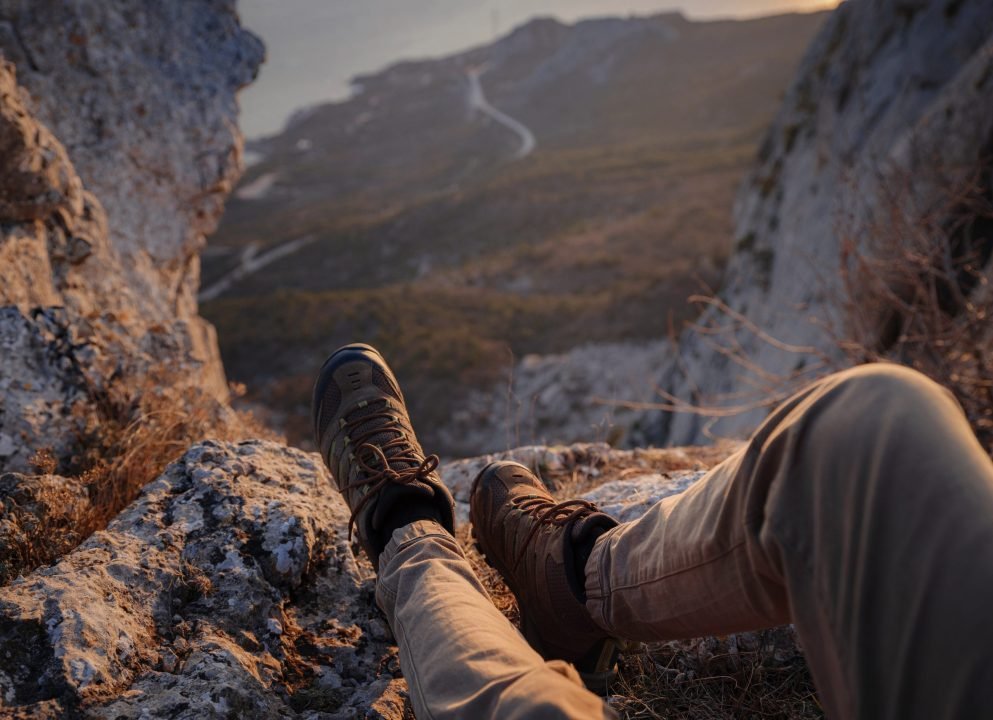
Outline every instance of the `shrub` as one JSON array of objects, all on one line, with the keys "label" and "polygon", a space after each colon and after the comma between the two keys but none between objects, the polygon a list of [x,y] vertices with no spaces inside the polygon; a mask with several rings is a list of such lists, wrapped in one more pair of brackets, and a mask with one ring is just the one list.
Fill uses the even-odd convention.
[{"label": "shrub", "polygon": [[886,199],[861,233],[862,243],[850,234],[842,237],[843,329],[838,343],[850,364],[889,360],[913,367],[950,389],[963,407],[976,434],[988,452],[993,452],[993,290],[990,286],[990,262],[993,251],[993,187],[989,164],[966,180],[949,183],[936,200],[923,208],[913,206],[914,189],[910,181],[891,186]]}]

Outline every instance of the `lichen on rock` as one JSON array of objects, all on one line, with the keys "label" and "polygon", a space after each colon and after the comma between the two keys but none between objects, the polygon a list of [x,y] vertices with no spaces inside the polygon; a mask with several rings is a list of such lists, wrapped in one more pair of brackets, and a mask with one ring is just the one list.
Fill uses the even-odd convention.
[{"label": "lichen on rock", "polygon": [[9,658],[0,677],[0,709],[46,708],[107,718],[148,717],[197,718],[238,716],[269,717],[402,717],[405,694],[389,629],[374,606],[373,572],[366,561],[355,556],[346,538],[348,513],[317,457],[273,443],[255,441],[236,444],[205,442],[189,450],[114,521],[60,561],[0,590],[0,657]]}]

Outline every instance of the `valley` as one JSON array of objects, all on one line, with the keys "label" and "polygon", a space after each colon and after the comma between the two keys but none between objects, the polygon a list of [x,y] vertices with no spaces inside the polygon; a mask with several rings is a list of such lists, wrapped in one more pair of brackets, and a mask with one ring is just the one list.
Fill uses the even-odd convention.
[{"label": "valley", "polygon": [[[717,289],[731,245],[731,207],[735,191],[806,45],[826,16],[794,14],[746,21],[692,22],[675,13],[649,17],[593,20],[569,25],[545,18],[529,22],[495,43],[437,60],[404,62],[355,81],[352,99],[299,111],[283,133],[249,144],[254,158],[203,261],[203,314],[217,325],[226,370],[251,389],[246,400],[292,441],[307,448],[309,388],[314,370],[333,347],[357,339],[378,345],[395,365],[426,443],[446,454],[470,454],[483,448],[458,444],[452,417],[472,393],[506,394],[507,376],[529,354],[561,353],[593,344],[650,342],[675,333],[696,314],[685,298]],[[246,247],[256,265],[266,258],[264,271],[244,272]]]}]

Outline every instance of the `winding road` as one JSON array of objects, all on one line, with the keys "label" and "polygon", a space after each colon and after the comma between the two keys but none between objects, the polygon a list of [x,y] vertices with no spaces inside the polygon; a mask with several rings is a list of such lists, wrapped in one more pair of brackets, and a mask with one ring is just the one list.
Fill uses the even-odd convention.
[{"label": "winding road", "polygon": [[[293,253],[316,240],[314,236],[306,236],[289,241],[259,254],[256,244],[251,245],[243,250],[237,266],[199,292],[198,301],[203,302],[214,300],[229,290],[232,286],[276,261]],[[485,95],[480,79],[486,68],[473,68],[465,71],[469,84],[468,100],[471,108],[486,115],[518,136],[520,144],[514,156],[515,160],[523,159],[532,153],[538,145],[535,136],[527,126],[491,105]],[[241,198],[247,200],[262,198],[272,185],[274,177],[264,176],[254,183],[241,189]]]},{"label": "winding road", "polygon": [[274,262],[297,251],[315,240],[315,236],[305,236],[287,242],[257,255],[257,248],[253,243],[242,252],[239,264],[236,268],[223,275],[220,279],[201,290],[198,295],[198,301],[203,302],[215,299],[231,288],[235,284],[250,275],[255,273]]},{"label": "winding road", "polygon": [[490,104],[486,98],[480,78],[486,69],[472,68],[466,72],[469,83],[469,103],[472,108],[481,112],[513,132],[520,138],[520,146],[515,154],[515,159],[522,159],[532,153],[537,145],[536,138],[529,128],[522,123],[499,110]]}]

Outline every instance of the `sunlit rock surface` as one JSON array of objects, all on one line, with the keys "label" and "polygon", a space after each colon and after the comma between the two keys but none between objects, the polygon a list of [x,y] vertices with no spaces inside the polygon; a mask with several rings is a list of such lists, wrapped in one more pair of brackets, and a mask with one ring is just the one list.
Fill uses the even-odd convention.
[{"label": "sunlit rock surface", "polygon": [[844,334],[844,295],[841,286],[842,241],[846,236],[865,247],[867,226],[885,220],[894,196],[923,216],[948,202],[947,192],[958,182],[987,168],[993,145],[993,3],[983,0],[944,2],[881,0],[844,3],[834,12],[810,48],[762,146],[756,164],[742,186],[735,205],[735,249],[720,296],[730,310],[712,308],[697,325],[709,328],[705,333],[692,328],[680,338],[680,355],[663,375],[661,386],[691,404],[732,406],[743,412],[717,421],[689,413],[654,415],[654,441],[688,445],[706,440],[705,427],[716,435],[740,435],[755,427],[768,408],[755,406],[841,361],[836,339]]},{"label": "sunlit rock surface", "polygon": [[217,225],[224,199],[242,167],[235,92],[253,78],[263,53],[260,41],[239,27],[233,2],[198,0],[180,3],[68,3],[51,0],[20,0],[0,5],[0,146],[5,151],[0,183],[0,335],[6,363],[0,378],[0,469],[23,470],[35,450],[48,447],[65,456],[88,426],[102,419],[116,388],[131,394],[151,368],[169,368],[180,378],[226,403],[227,390],[212,328],[198,317],[195,299],[203,235]]},{"label": "sunlit rock surface", "polygon": [[348,515],[318,458],[274,443],[250,442],[235,445],[206,442],[191,449],[102,532],[97,533],[54,566],[40,570],[0,590],[0,708],[27,712],[80,712],[91,717],[122,718],[299,717],[401,717],[405,690],[387,625],[374,608],[371,567],[355,557],[346,539]]}]

